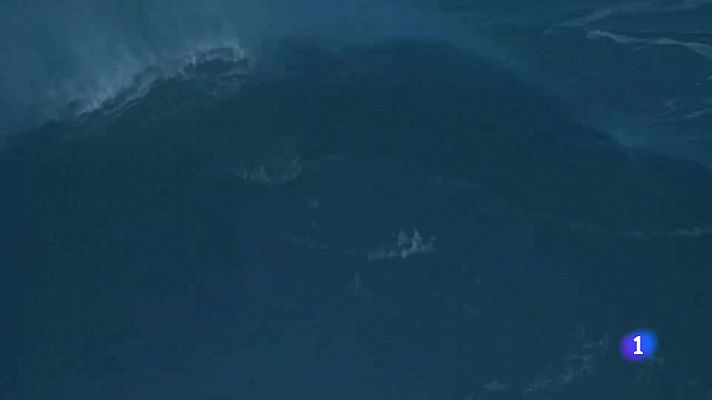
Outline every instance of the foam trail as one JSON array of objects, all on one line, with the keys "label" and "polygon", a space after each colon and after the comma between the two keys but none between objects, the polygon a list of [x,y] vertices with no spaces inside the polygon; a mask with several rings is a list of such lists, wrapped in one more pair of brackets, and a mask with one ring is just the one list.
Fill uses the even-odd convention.
[{"label": "foam trail", "polygon": [[687,49],[711,61],[712,61],[712,46],[703,43],[678,41],[678,40],[667,38],[644,39],[600,30],[592,30],[587,34],[587,38],[592,39],[597,39],[602,38],[609,39],[617,43],[624,44],[658,45],[667,46],[679,46]]},{"label": "foam trail", "polygon": [[670,12],[696,10],[706,4],[710,4],[710,1],[700,0],[693,0],[682,2],[674,5],[660,6],[659,3],[651,2],[643,2],[627,3],[596,9],[580,17],[567,20],[561,23],[557,24],[558,26],[573,27],[583,27],[611,17],[645,14],[666,13]]},{"label": "foam trail", "polygon": [[651,9],[651,3],[627,3],[619,5],[594,10],[590,13],[578,18],[572,19],[559,24],[560,26],[575,27],[585,26],[603,19],[619,15],[645,11]]}]

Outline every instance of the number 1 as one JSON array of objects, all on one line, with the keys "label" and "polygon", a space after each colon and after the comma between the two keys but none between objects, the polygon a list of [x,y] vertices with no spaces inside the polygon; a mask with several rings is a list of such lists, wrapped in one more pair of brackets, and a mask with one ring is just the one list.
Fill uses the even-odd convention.
[{"label": "number 1", "polygon": [[636,349],[633,354],[636,355],[642,355],[644,354],[642,350],[641,349],[641,336],[637,336],[633,339],[636,344]]}]

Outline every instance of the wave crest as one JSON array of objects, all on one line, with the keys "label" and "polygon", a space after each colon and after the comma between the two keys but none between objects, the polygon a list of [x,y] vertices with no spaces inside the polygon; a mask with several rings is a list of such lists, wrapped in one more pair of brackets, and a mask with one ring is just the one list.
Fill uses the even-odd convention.
[{"label": "wave crest", "polygon": [[[148,93],[158,83],[174,80],[189,81],[195,83],[195,88],[213,96],[218,96],[234,92],[243,82],[243,78],[249,71],[249,54],[242,46],[233,44],[213,47],[201,47],[179,56],[152,63],[135,73],[128,79],[108,79],[102,84],[95,85],[94,89],[79,96],[66,96],[57,114],[61,118],[76,118],[97,113],[106,114],[120,113]],[[132,74],[119,73],[118,77]]]}]

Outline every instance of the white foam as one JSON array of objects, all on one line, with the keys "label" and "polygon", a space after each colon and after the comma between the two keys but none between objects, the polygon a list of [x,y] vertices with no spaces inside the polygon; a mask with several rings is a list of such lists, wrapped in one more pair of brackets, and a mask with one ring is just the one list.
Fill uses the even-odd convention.
[{"label": "white foam", "polygon": [[668,230],[615,230],[578,223],[573,223],[569,226],[571,230],[588,232],[598,234],[616,236],[623,239],[648,240],[653,239],[695,238],[705,237],[712,234],[712,226],[704,225],[689,227],[685,227]]},{"label": "white foam", "polygon": [[394,245],[384,246],[376,250],[369,252],[368,257],[368,261],[373,261],[396,258],[400,258],[404,259],[414,255],[431,253],[434,252],[434,238],[430,238],[425,241],[417,228],[413,228],[412,235],[405,231],[401,230]]},{"label": "white foam", "polygon": [[569,20],[559,24],[561,26],[576,27],[585,26],[597,21],[605,19],[613,16],[638,12],[642,12],[651,9],[651,4],[647,3],[627,3],[619,5],[597,9],[583,16]]},{"label": "white foam", "polygon": [[649,14],[672,12],[679,11],[694,10],[701,7],[702,5],[712,3],[708,0],[687,0],[678,4],[665,6],[651,2],[644,2],[626,3],[613,6],[595,9],[580,17],[571,19],[558,24],[558,26],[577,27],[582,27],[612,17],[626,15]]},{"label": "white foam", "polygon": [[682,117],[683,120],[689,120],[696,119],[709,114],[712,113],[712,108],[705,108],[707,109],[702,109],[693,111],[689,113]]},{"label": "white foam", "polygon": [[560,391],[564,389],[576,381],[592,376],[594,372],[594,365],[605,352],[609,345],[609,338],[605,336],[597,338],[587,336],[581,331],[577,338],[580,342],[579,347],[575,352],[567,355],[560,366],[553,370],[548,366],[543,372],[539,374],[525,386],[522,392],[522,396],[527,397],[541,392],[548,393]]},{"label": "white foam", "polygon": [[104,109],[110,112],[117,112],[146,94],[157,81],[174,78],[189,77],[200,77],[199,67],[217,61],[221,61],[234,64],[234,69],[223,70],[223,74],[244,73],[249,54],[237,39],[197,43],[174,55],[160,55],[152,54],[139,56],[135,54],[125,54],[121,61],[115,67],[101,72],[92,77],[83,77],[72,80],[63,80],[49,91],[48,97],[58,110],[55,114],[62,116],[76,117]]},{"label": "white foam", "polygon": [[504,383],[497,380],[493,380],[483,385],[483,389],[487,392],[498,392],[507,390],[510,388],[510,384]]},{"label": "white foam", "polygon": [[693,42],[686,42],[663,37],[659,38],[647,39],[639,38],[627,35],[618,34],[601,30],[590,30],[587,35],[587,39],[601,39],[599,38],[609,39],[617,43],[624,44],[652,45],[671,46],[679,46],[689,50],[711,61],[712,61],[712,46],[703,43]]}]

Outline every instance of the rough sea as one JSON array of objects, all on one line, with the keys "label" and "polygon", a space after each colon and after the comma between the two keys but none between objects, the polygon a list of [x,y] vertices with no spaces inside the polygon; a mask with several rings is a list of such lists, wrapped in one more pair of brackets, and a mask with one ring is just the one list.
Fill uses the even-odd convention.
[{"label": "rough sea", "polygon": [[[711,400],[712,388],[712,3],[707,1],[507,0],[250,0],[240,1],[90,0],[0,2],[0,399],[194,399]],[[618,349],[621,338],[639,328],[655,332],[660,343],[655,355],[641,362],[625,362]]]}]

